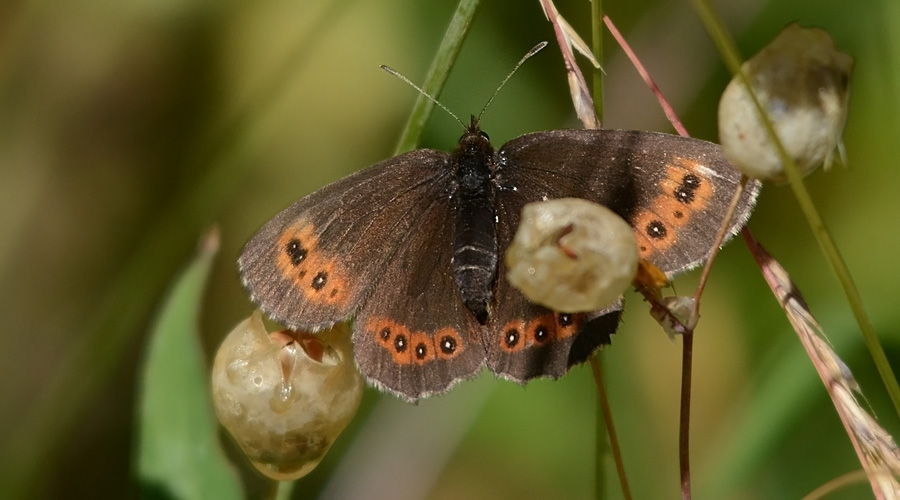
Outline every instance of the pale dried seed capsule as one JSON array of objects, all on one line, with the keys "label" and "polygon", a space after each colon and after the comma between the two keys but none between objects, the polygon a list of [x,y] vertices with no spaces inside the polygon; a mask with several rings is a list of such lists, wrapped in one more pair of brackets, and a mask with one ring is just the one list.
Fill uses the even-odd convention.
[{"label": "pale dried seed capsule", "polygon": [[[853,57],[836,50],[829,33],[817,28],[805,28],[794,22],[782,30],[771,43],[742,65],[742,72],[747,76],[756,95],[772,122],[776,133],[804,177],[823,164],[828,168],[836,150],[843,153],[841,138],[846,119],[849,95],[849,78],[853,63]],[[751,98],[740,78],[734,76],[721,97],[718,114],[720,142],[727,157],[740,170],[749,177],[767,181],[782,182],[786,179],[781,159],[766,130]]]},{"label": "pale dried seed capsule", "polygon": [[512,285],[519,289],[529,300],[557,311],[570,313],[599,310],[614,302],[632,282],[637,271],[638,257],[637,246],[633,230],[622,218],[604,206],[579,198],[566,198],[527,204],[524,208],[516,234],[506,253],[507,277]]},{"label": "pale dried seed capsule", "polygon": [[315,335],[285,331],[267,333],[257,310],[252,316],[241,323],[226,337],[216,354],[212,375],[213,398],[217,416],[256,468],[269,477],[279,480],[298,479],[314,469],[357,410],[361,399],[364,383],[354,364],[349,330],[344,323]]}]

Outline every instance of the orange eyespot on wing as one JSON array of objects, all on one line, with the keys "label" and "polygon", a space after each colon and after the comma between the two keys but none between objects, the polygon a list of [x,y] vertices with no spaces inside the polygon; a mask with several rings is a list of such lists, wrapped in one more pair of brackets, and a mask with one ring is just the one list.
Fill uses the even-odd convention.
[{"label": "orange eyespot on wing", "polygon": [[586,317],[585,314],[559,313],[556,314],[557,336],[558,339],[568,338],[576,334],[580,326]]},{"label": "orange eyespot on wing", "polygon": [[520,319],[516,319],[505,324],[501,330],[502,334],[499,340],[500,347],[504,352],[513,353],[521,350],[525,348],[527,344],[527,336],[525,332],[525,321]]},{"label": "orange eyespot on wing", "polygon": [[697,161],[686,158],[677,157],[665,166],[665,174],[658,183],[659,193],[645,209],[638,212],[633,219],[640,257],[646,259],[657,252],[662,252],[673,246],[678,240],[679,229],[689,224],[695,213],[706,209],[715,192],[714,185],[704,172],[705,167]]},{"label": "orange eyespot on wing", "polygon": [[640,258],[645,259],[649,259],[652,254],[664,251],[673,245],[677,239],[677,235],[673,227],[668,224],[666,219],[650,209],[639,212],[634,219],[635,232]]},{"label": "orange eyespot on wing", "polygon": [[459,332],[452,328],[445,328],[437,331],[434,337],[436,354],[439,359],[448,360],[453,359],[462,354],[464,347],[464,343]]},{"label": "orange eyespot on wing", "polygon": [[433,340],[433,338],[423,332],[415,332],[411,334],[412,360],[415,363],[419,365],[423,365],[435,359],[435,346]]},{"label": "orange eyespot on wing", "polygon": [[548,312],[526,321],[519,319],[507,322],[501,330],[502,335],[497,339],[500,349],[507,353],[513,353],[528,348],[545,346],[557,341],[565,340],[577,333],[579,325],[583,319],[584,314],[552,313]]},{"label": "orange eyespot on wing", "polygon": [[673,162],[666,166],[666,177],[659,183],[665,197],[670,197],[682,207],[690,211],[705,210],[714,194],[713,184],[704,171],[706,170],[705,166],[697,161],[688,158],[676,157]]},{"label": "orange eyespot on wing", "polygon": [[283,277],[291,281],[303,294],[305,299],[311,303],[341,308],[345,307],[350,297],[349,280],[346,270],[337,260],[327,257],[319,251],[318,240],[313,225],[307,221],[301,220],[287,228],[281,235],[277,242],[277,266]]},{"label": "orange eyespot on wing", "polygon": [[365,323],[365,335],[374,338],[375,344],[379,346],[386,351],[397,365],[403,366],[414,364],[421,366],[435,360],[451,360],[461,355],[465,349],[465,345],[459,332],[451,327],[442,328],[433,334],[421,331],[411,331],[405,326],[384,317],[372,317]]},{"label": "orange eyespot on wing", "polygon": [[375,317],[366,322],[365,329],[365,334],[374,338],[376,344],[389,353],[394,362],[398,365],[409,365],[412,361],[411,334],[407,328],[387,318],[381,318]]}]

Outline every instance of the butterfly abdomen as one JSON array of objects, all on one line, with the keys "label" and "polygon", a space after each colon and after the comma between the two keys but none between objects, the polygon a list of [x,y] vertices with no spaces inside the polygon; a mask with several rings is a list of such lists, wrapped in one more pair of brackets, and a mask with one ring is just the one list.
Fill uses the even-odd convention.
[{"label": "butterfly abdomen", "polygon": [[492,291],[498,263],[498,248],[495,224],[495,215],[493,205],[484,198],[467,199],[461,196],[454,242],[452,268],[464,302],[466,306],[483,325],[488,319],[488,304],[492,298]]}]

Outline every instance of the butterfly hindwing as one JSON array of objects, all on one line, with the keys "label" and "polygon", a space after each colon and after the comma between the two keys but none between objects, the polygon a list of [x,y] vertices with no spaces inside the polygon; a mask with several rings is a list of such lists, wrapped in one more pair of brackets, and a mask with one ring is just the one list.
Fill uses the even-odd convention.
[{"label": "butterfly hindwing", "polygon": [[354,343],[358,365],[367,378],[383,389],[410,400],[445,391],[455,382],[472,377],[481,369],[485,356],[481,341],[482,327],[461,300],[459,288],[451,270],[452,246],[456,226],[458,198],[452,196],[444,189],[434,191],[427,201],[417,207],[418,230],[410,233],[399,251],[379,275],[370,297],[361,308],[354,326]]},{"label": "butterfly hindwing", "polygon": [[[559,378],[567,373],[570,367],[583,362],[599,347],[610,343],[610,336],[618,326],[622,305],[620,300],[601,311],[573,314],[555,312],[529,301],[504,278],[499,280],[497,289],[505,293],[503,302],[499,302],[488,323],[488,328],[483,340],[487,357],[487,365],[496,375],[522,383],[537,377]],[[505,272],[505,265],[500,265],[501,272]]]}]

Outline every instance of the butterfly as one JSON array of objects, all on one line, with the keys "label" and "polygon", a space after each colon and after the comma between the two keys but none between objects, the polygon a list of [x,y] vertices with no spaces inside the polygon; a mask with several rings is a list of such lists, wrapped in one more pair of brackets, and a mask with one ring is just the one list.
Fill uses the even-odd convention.
[{"label": "butterfly", "polygon": [[[503,254],[511,242],[525,203],[574,196],[607,206],[633,226],[641,256],[670,276],[704,262],[713,249],[715,236],[741,178],[716,144],[662,133],[605,129],[554,130],[524,134],[495,150],[474,116],[452,153],[424,148],[392,157],[328,185],[294,203],[265,224],[247,244],[238,261],[242,280],[252,299],[268,316],[294,330],[319,330],[355,316],[352,338],[358,368],[372,385],[410,401],[446,391],[457,382],[473,377],[486,365],[497,376],[522,383],[536,377],[561,377],[573,366],[584,361],[616,331],[622,310],[621,300],[602,310],[575,314],[555,312],[531,302],[507,282]],[[728,236],[738,231],[748,219],[760,186],[750,182],[741,198]]]}]

